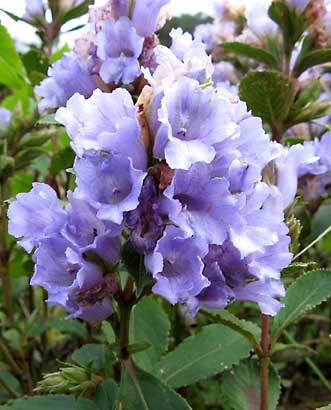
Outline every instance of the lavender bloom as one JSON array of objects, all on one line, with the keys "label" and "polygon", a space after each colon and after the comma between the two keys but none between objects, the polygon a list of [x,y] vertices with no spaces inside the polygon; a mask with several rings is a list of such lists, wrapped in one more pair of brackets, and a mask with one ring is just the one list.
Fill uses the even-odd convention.
[{"label": "lavender bloom", "polygon": [[144,37],[148,37],[152,35],[156,31],[157,27],[158,19],[161,9],[164,5],[168,4],[170,0],[135,0],[134,7],[132,15],[132,21],[135,28],[139,36]]},{"label": "lavender bloom", "polygon": [[[157,158],[161,159],[165,158],[168,164],[172,168],[188,169],[192,164],[199,161],[209,163],[214,159],[216,152],[213,146],[232,134],[237,126],[230,119],[227,105],[217,99],[213,89],[209,87],[207,89],[201,90],[198,82],[187,78],[182,78],[171,87],[164,90],[164,95],[158,113],[158,129],[154,130],[156,132],[154,148],[154,154]],[[155,103],[157,107],[159,103],[157,98]],[[152,107],[152,111],[155,112],[155,107]],[[156,121],[152,119],[152,123]]]},{"label": "lavender bloom", "polygon": [[268,14],[268,10],[273,0],[250,0],[247,4],[245,14],[247,20],[247,24],[248,28],[252,30],[255,34],[259,36],[270,35],[274,35],[278,28],[277,24],[272,20],[270,18]]},{"label": "lavender bloom", "polygon": [[89,251],[93,252],[107,262],[113,264],[117,264],[119,260],[120,250],[120,235],[122,230],[122,226],[107,222],[102,221],[97,218],[97,210],[90,205],[85,199],[80,198],[78,194],[69,192],[68,197],[70,202],[66,210],[66,223],[62,231],[63,236],[80,249],[83,253]]},{"label": "lavender bloom", "polygon": [[173,43],[171,49],[164,46],[157,46],[154,51],[157,67],[152,77],[148,70],[143,70],[146,78],[154,87],[166,83],[169,87],[174,82],[184,76],[195,79],[201,84],[205,83],[212,76],[214,69],[211,57],[207,55],[204,44],[197,39],[193,41],[192,37],[189,33],[185,33],[180,29],[172,30],[170,34],[173,39]]},{"label": "lavender bloom", "polygon": [[179,302],[185,302],[190,296],[194,296],[200,293],[202,289],[209,285],[209,280],[202,275],[203,267],[202,258],[207,254],[208,250],[205,242],[197,237],[186,238],[183,232],[179,229],[169,225],[166,229],[163,237],[159,240],[154,253],[145,257],[145,263],[147,268],[153,275],[157,281],[153,288],[153,292],[166,298],[170,303],[175,304]]},{"label": "lavender bloom", "polygon": [[310,0],[289,0],[289,5],[293,8],[300,13],[302,13],[306,8],[310,2]]},{"label": "lavender bloom", "polygon": [[95,39],[95,43],[97,47],[97,55],[102,61],[100,72],[100,76],[106,83],[113,82],[117,84],[121,82],[125,84],[132,82],[135,78],[139,76],[141,72],[138,58],[142,52],[144,39],[138,35],[135,28],[129,18],[125,17],[120,17],[117,21],[109,20],[104,22],[102,29],[97,35]]},{"label": "lavender bloom", "polygon": [[95,90],[92,96],[88,100],[76,93],[68,102],[66,108],[60,108],[56,115],[56,120],[61,123],[64,124],[72,141],[72,147],[78,156],[82,156],[85,151],[90,150],[100,150],[129,157],[132,161],[134,167],[142,170],[146,169],[147,161],[147,157],[144,145],[141,136],[140,127],[137,118],[137,109],[134,105],[130,95],[125,89],[118,89],[110,93],[104,93],[99,90]]},{"label": "lavender bloom", "polygon": [[145,179],[139,198],[139,204],[136,209],[127,213],[125,217],[125,225],[132,230],[131,237],[132,244],[141,252],[148,253],[152,252],[156,245],[157,241],[162,235],[164,227],[164,222],[162,206],[160,198],[157,193],[157,189],[153,177],[149,176]]},{"label": "lavender bloom", "polygon": [[97,217],[104,220],[113,222],[117,224],[121,224],[123,217],[123,213],[135,209],[138,205],[138,200],[142,186],[146,173],[142,171],[134,169],[130,160],[127,158],[119,156],[109,156],[86,154],[81,158],[77,158],[74,167],[77,176],[76,181],[78,188],[78,192],[83,195],[97,210]]},{"label": "lavender bloom", "polygon": [[49,292],[48,304],[62,306],[72,314],[68,317],[79,317],[92,322],[106,319],[112,312],[111,302],[102,296],[101,292],[97,293],[102,282],[103,273],[96,265],[83,261],[73,248],[71,244],[61,236],[57,235],[42,240],[40,246],[34,256],[36,263],[35,272],[31,280],[31,285],[37,285],[41,286]]},{"label": "lavender bloom", "polygon": [[34,247],[38,245],[40,241],[43,237],[60,231],[64,223],[65,217],[64,211],[60,208],[56,194],[54,190],[46,184],[38,183],[34,183],[32,190],[28,193],[22,193],[17,195],[16,201],[10,204],[8,211],[9,225],[8,232],[16,238],[23,238],[18,242],[29,254]]},{"label": "lavender bloom", "polygon": [[232,219],[236,219],[237,211],[236,212],[237,199],[231,195],[228,189],[228,181],[222,178],[211,178],[211,167],[203,163],[196,163],[191,167],[189,171],[177,170],[172,183],[165,191],[165,196],[171,199],[169,206],[169,218],[185,232],[186,236],[190,236],[196,234],[210,244],[222,244],[226,237],[229,223]]},{"label": "lavender bloom", "polygon": [[73,52],[66,54],[58,61],[53,64],[49,69],[48,73],[49,77],[42,81],[40,85],[35,87],[34,91],[36,95],[42,97],[42,99],[39,104],[39,109],[41,113],[47,110],[65,106],[68,100],[77,92],[86,97],[87,98],[91,96],[93,92],[97,87],[94,77],[87,67],[87,62],[83,61],[78,55]]},{"label": "lavender bloom", "polygon": [[23,18],[29,21],[32,21],[41,17],[44,16],[45,11],[43,3],[43,0],[27,0],[26,3],[26,7],[25,12],[23,16]]},{"label": "lavender bloom", "polygon": [[8,128],[11,120],[11,111],[10,111],[3,107],[0,107],[0,138],[4,135]]}]

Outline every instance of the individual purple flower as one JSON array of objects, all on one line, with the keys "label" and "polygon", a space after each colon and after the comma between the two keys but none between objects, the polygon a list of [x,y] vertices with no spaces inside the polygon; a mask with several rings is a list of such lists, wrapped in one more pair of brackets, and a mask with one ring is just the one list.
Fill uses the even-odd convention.
[{"label": "individual purple flower", "polygon": [[284,297],[286,292],[285,293],[285,288],[281,281],[271,279],[264,281],[257,281],[249,283],[242,287],[240,287],[234,290],[236,300],[249,301],[254,302],[258,304],[262,313],[266,315],[275,316],[278,312],[284,305],[274,298]]},{"label": "individual purple flower", "polygon": [[288,1],[290,6],[300,13],[302,13],[306,8],[310,2],[310,0],[290,0]]},{"label": "individual purple flower", "polygon": [[10,111],[3,107],[0,107],[0,138],[4,135],[8,128],[11,120],[11,111]]},{"label": "individual purple flower", "polygon": [[117,89],[111,93],[104,93],[99,90],[95,90],[93,94],[89,99],[85,99],[82,95],[76,94],[69,100],[65,108],[60,108],[56,115],[56,120],[64,125],[72,141],[72,147],[78,156],[82,156],[85,151],[90,150],[100,150],[109,152],[113,154],[118,154],[132,158],[133,167],[144,170],[147,164],[147,154],[141,136],[141,132],[137,117],[137,109],[134,105],[130,94],[125,89]]},{"label": "individual purple flower", "polygon": [[90,205],[84,198],[80,198],[76,193],[68,193],[69,204],[66,209],[66,222],[62,230],[62,235],[83,252],[91,251],[108,263],[115,264],[119,263],[120,249],[120,235],[123,227],[110,222],[100,220],[97,216],[97,210]]},{"label": "individual purple flower", "polygon": [[162,204],[157,192],[157,188],[153,177],[147,175],[139,197],[139,205],[135,210],[128,212],[125,216],[125,225],[132,230],[131,235],[131,240],[136,249],[143,253],[148,253],[152,252],[156,245],[157,241],[162,235],[164,228],[164,218]]},{"label": "individual purple flower", "polygon": [[84,261],[72,247],[71,243],[61,236],[58,235],[42,239],[41,243],[34,256],[35,262],[35,272],[31,280],[31,285],[38,285],[46,289],[49,295],[48,300],[48,304],[62,306],[71,313],[69,317],[80,317],[91,322],[98,321],[105,319],[111,314],[112,310],[111,302],[104,297],[102,286],[104,282],[103,277],[103,273],[97,265]]},{"label": "individual purple flower", "polygon": [[46,184],[40,183],[33,183],[33,189],[28,193],[22,193],[18,194],[15,201],[10,204],[8,211],[9,225],[8,230],[10,234],[17,238],[23,238],[18,242],[29,254],[35,246],[37,246],[42,238],[60,231],[65,221],[65,212],[60,208],[58,199],[54,190]]},{"label": "individual purple flower", "polygon": [[157,28],[158,18],[160,14],[161,9],[164,5],[168,4],[170,0],[135,0],[134,7],[131,18],[134,26],[139,36],[143,37],[147,37],[151,36],[155,32]]},{"label": "individual purple flower", "polygon": [[215,178],[211,177],[211,168],[208,164],[200,163],[196,163],[191,167],[189,171],[177,170],[171,184],[165,191],[165,196],[169,198],[169,219],[183,230],[187,237],[196,234],[209,244],[222,244],[226,238],[230,222],[237,217],[237,198],[230,194],[228,181],[223,178]]},{"label": "individual purple flower", "polygon": [[30,21],[32,21],[40,18],[44,16],[45,12],[45,9],[43,4],[43,0],[30,0],[26,1],[26,7],[25,12],[23,16],[23,19]]},{"label": "individual purple flower", "polygon": [[[237,125],[230,120],[228,109],[225,103],[217,99],[213,88],[209,87],[205,89],[201,89],[198,82],[184,77],[172,86],[164,90],[164,97],[162,98],[161,105],[157,112],[158,116],[158,122],[152,119],[151,123],[159,126],[155,131],[154,155],[160,159],[165,158],[168,164],[171,168],[189,169],[192,164],[199,161],[209,163],[214,159],[216,152],[213,146],[233,133]],[[157,98],[154,103],[158,106],[159,102]],[[152,112],[155,112],[155,107],[152,106]]]},{"label": "individual purple flower", "polygon": [[67,102],[76,92],[79,93],[87,98],[91,96],[97,85],[94,77],[87,66],[87,62],[82,60],[76,53],[72,52],[66,54],[58,61],[53,64],[49,69],[48,73],[49,77],[42,81],[40,85],[35,87],[34,91],[37,96],[42,97],[42,99],[39,104],[39,109],[41,113],[47,110],[65,106]]},{"label": "individual purple flower", "polygon": [[168,226],[163,236],[158,242],[156,247],[154,253],[146,256],[145,261],[146,266],[149,271],[157,281],[153,288],[153,292],[162,296],[168,300],[173,304],[185,302],[190,296],[194,296],[200,293],[202,289],[209,285],[209,280],[202,275],[203,267],[202,258],[207,254],[208,250],[207,246],[204,241],[197,237],[193,237],[185,238],[183,231],[173,226]]},{"label": "individual purple flower", "polygon": [[108,20],[103,23],[102,30],[99,31],[94,41],[97,47],[97,55],[102,61],[100,69],[100,75],[103,81],[107,83],[111,82],[128,84],[132,82],[135,78],[139,76],[141,72],[138,60],[143,48],[144,38],[138,35],[135,28],[129,18],[125,17],[121,17],[117,20]]},{"label": "individual purple flower", "polygon": [[157,67],[152,77],[148,70],[143,70],[146,78],[155,87],[166,83],[169,87],[176,81],[185,76],[196,80],[201,84],[207,82],[212,76],[214,69],[211,57],[206,53],[204,44],[198,39],[193,40],[189,33],[185,33],[180,29],[170,31],[170,35],[173,39],[173,43],[170,49],[164,46],[157,46],[154,51]]},{"label": "individual purple flower", "polygon": [[97,210],[97,217],[103,220],[121,224],[123,219],[123,214],[136,208],[140,204],[138,200],[146,173],[132,167],[131,159],[119,156],[105,156],[101,154],[88,153],[81,158],[77,158],[74,167],[76,174],[76,181],[78,188],[78,192],[84,196]]}]

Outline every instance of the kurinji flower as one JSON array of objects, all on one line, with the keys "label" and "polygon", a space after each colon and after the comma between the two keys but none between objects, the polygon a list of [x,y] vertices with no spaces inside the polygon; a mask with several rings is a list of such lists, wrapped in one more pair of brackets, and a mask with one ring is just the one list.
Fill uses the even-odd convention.
[{"label": "kurinji flower", "polygon": [[118,263],[120,251],[120,240],[119,236],[123,227],[106,221],[101,221],[97,216],[97,210],[90,205],[84,198],[80,198],[76,193],[69,193],[68,196],[70,203],[66,209],[66,222],[62,230],[63,236],[73,243],[83,252],[91,251],[100,257],[105,261],[114,264]]},{"label": "kurinji flower", "polygon": [[101,150],[116,154],[124,155],[132,159],[133,167],[145,170],[147,163],[147,158],[145,148],[141,136],[140,127],[137,118],[137,110],[129,93],[123,89],[118,89],[110,93],[103,93],[99,90],[95,90],[92,96],[88,99],[78,94],[74,95],[68,102],[67,107],[59,109],[56,115],[56,120],[65,125],[68,133],[72,141],[72,146],[76,153],[80,156],[87,150]]},{"label": "kurinji flower", "polygon": [[166,228],[163,238],[159,240],[154,253],[145,257],[145,261],[146,265],[157,281],[153,288],[154,292],[166,298],[173,304],[180,302],[185,302],[190,296],[194,296],[200,293],[202,289],[209,285],[209,280],[202,275],[203,267],[202,258],[207,254],[208,249],[204,241],[196,237],[185,238],[184,234],[180,229],[170,226]]},{"label": "kurinji flower", "polygon": [[44,15],[45,11],[43,3],[43,0],[30,0],[26,2],[26,7],[25,12],[23,16],[24,19],[31,21],[35,19],[37,19]]},{"label": "kurinji flower", "polygon": [[142,52],[144,38],[138,35],[134,26],[130,19],[126,17],[120,17],[117,21],[111,20],[105,21],[101,30],[97,35],[95,39],[95,43],[97,47],[97,55],[102,61],[100,72],[101,78],[107,83],[111,82],[128,84],[141,74],[140,65],[139,66],[138,58]]},{"label": "kurinji flower", "polygon": [[53,305],[59,305],[63,307],[71,313],[70,317],[80,317],[89,321],[100,321],[107,318],[110,314],[112,310],[111,302],[105,297],[102,291],[103,274],[98,266],[82,260],[72,247],[71,243],[59,235],[42,239],[40,246],[34,256],[36,263],[35,272],[31,280],[31,284],[41,286],[48,291],[49,295],[48,302]]},{"label": "kurinji flower", "polygon": [[3,107],[0,107],[0,137],[2,137],[8,128],[11,120],[11,111],[10,111]]},{"label": "kurinji flower", "polygon": [[186,236],[197,235],[204,239],[208,244],[222,244],[225,239],[229,221],[236,218],[236,213],[237,199],[229,191],[228,180],[221,178],[211,178],[211,167],[203,163],[196,163],[187,171],[181,170],[177,170],[171,185],[165,190],[165,195],[172,200],[169,206],[169,218],[185,232]]},{"label": "kurinji flower", "polygon": [[97,215],[98,218],[120,224],[123,219],[123,213],[135,209],[139,203],[138,199],[146,173],[142,171],[133,168],[130,159],[124,157],[111,155],[109,156],[86,154],[81,158],[77,158],[74,167],[76,174],[76,182],[78,187],[78,191],[98,210]]},{"label": "kurinji flower", "polygon": [[152,124],[158,125],[156,132],[154,148],[154,155],[159,159],[165,158],[170,167],[175,168],[188,169],[195,162],[201,161],[209,163],[214,159],[216,152],[213,146],[233,133],[237,125],[230,122],[229,110],[225,103],[217,100],[213,88],[209,87],[203,90],[200,87],[197,81],[186,78],[182,78],[173,86],[164,90],[164,96],[161,103],[161,106],[157,112],[159,124],[152,118]]},{"label": "kurinji flower", "polygon": [[310,2],[310,0],[289,0],[289,5],[299,12],[302,13],[306,8]]},{"label": "kurinji flower", "polygon": [[48,73],[49,77],[42,81],[40,85],[35,87],[35,94],[43,98],[39,104],[39,110],[43,112],[48,109],[56,108],[65,106],[68,100],[77,92],[86,97],[87,98],[91,96],[93,92],[97,87],[95,80],[87,65],[87,62],[82,60],[78,55],[73,52],[66,54],[58,61],[53,64],[49,69]]},{"label": "kurinji flower", "polygon": [[171,31],[170,35],[173,39],[173,44],[170,50],[164,46],[157,46],[154,51],[157,67],[152,77],[147,70],[143,70],[147,79],[154,87],[166,83],[170,86],[172,83],[185,76],[195,79],[202,84],[212,77],[214,69],[211,58],[206,53],[204,44],[199,39],[193,40],[189,33],[183,33],[181,29]]},{"label": "kurinji flower", "polygon": [[160,14],[161,9],[164,5],[168,4],[170,0],[135,0],[132,15],[132,21],[135,28],[138,34],[143,37],[147,37],[152,35],[157,29],[158,18]]},{"label": "kurinji flower", "polygon": [[15,202],[11,203],[8,210],[9,224],[8,232],[17,238],[23,238],[18,242],[26,251],[30,253],[34,247],[38,245],[40,240],[45,236],[59,231],[63,225],[65,220],[65,216],[64,212],[59,206],[58,199],[54,190],[46,184],[38,183],[33,183],[33,189],[28,193],[24,193],[18,194]]},{"label": "kurinji flower", "polygon": [[247,20],[247,24],[248,28],[252,30],[255,34],[259,36],[270,35],[274,34],[278,28],[277,24],[270,18],[268,14],[268,10],[273,0],[250,0],[246,6],[245,15]]}]

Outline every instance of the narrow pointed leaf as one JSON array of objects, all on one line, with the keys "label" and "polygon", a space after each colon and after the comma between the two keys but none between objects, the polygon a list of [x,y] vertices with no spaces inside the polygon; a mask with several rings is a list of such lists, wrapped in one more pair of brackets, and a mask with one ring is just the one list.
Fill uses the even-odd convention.
[{"label": "narrow pointed leaf", "polygon": [[251,58],[255,60],[273,68],[277,68],[277,62],[274,56],[269,52],[261,48],[250,46],[250,45],[238,42],[226,42],[221,44],[221,47],[226,50],[235,54],[249,58]]}]

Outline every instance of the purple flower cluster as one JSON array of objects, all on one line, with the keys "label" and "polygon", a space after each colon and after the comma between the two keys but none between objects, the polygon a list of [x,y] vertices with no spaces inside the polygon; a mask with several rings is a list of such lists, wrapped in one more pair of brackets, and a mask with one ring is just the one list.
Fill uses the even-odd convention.
[{"label": "purple flower cluster", "polygon": [[[119,88],[108,94],[96,89],[89,98],[76,92],[57,113],[55,118],[65,126],[77,156],[74,166],[77,188],[68,194],[68,204],[62,209],[53,189],[44,184],[34,184],[32,192],[19,195],[9,208],[9,230],[27,251],[37,248],[34,257],[36,267],[31,283],[47,290],[49,303],[63,306],[73,316],[96,322],[107,317],[112,311],[111,296],[116,290],[115,276],[120,262],[121,244],[129,238],[136,251],[144,256],[145,265],[155,282],[152,290],[173,304],[184,303],[193,315],[202,307],[223,308],[235,300],[255,301],[265,314],[275,315],[281,306],[277,298],[283,296],[285,291],[280,278],[280,271],[290,263],[292,256],[289,252],[289,236],[282,209],[273,206],[276,187],[267,185],[262,179],[263,169],[278,156],[262,126],[262,122],[247,111],[247,106],[225,87],[214,87],[208,80],[211,63],[200,42],[192,40],[190,36],[177,31],[172,33],[174,41],[171,51],[160,46],[156,51],[158,65],[153,76],[149,75],[151,86],[146,86],[135,106],[128,91]],[[119,16],[112,24],[127,20],[125,4],[120,2],[115,10]],[[139,32],[138,18],[131,17]],[[167,62],[172,69],[166,74]]]},{"label": "purple flower cluster", "polygon": [[158,42],[155,32],[162,26],[162,9],[170,0],[138,0],[133,3],[129,0],[118,1],[111,0],[102,7],[90,7],[90,14],[91,31],[78,40],[74,51],[66,54],[49,69],[49,77],[42,81],[40,85],[35,88],[35,93],[42,98],[39,107],[41,112],[46,110],[65,106],[67,102],[76,92],[87,98],[91,96],[94,90],[98,88],[108,91],[118,84],[130,84],[141,75],[141,66],[154,67],[154,55],[153,51]]}]

